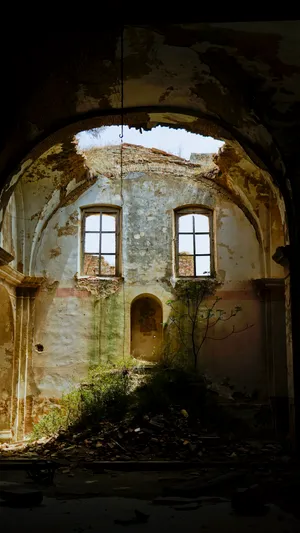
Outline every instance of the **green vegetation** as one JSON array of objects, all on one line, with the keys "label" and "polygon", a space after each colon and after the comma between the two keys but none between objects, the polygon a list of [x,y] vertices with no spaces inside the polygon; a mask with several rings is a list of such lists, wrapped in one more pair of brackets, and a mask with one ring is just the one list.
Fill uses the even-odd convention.
[{"label": "green vegetation", "polygon": [[184,368],[179,357],[173,357],[172,363],[164,357],[159,364],[145,366],[136,362],[133,358],[121,359],[113,364],[98,367],[89,373],[88,379],[62,398],[60,406],[52,408],[34,427],[31,437],[31,441],[46,436],[81,433],[88,429],[98,431],[102,422],[109,422],[116,425],[129,424],[138,425],[143,424],[144,417],[151,417],[162,414],[166,419],[180,420],[182,409],[188,414],[189,425],[207,428],[208,430],[222,432],[235,431],[236,423],[224,410],[219,404],[217,395],[211,392],[205,378],[190,368]]},{"label": "green vegetation", "polygon": [[54,407],[35,425],[31,436],[32,440],[66,431],[77,432],[84,428],[98,426],[102,420],[109,420],[116,423],[126,419],[138,420],[146,414],[152,416],[159,413],[167,414],[171,408],[187,409],[191,417],[198,416],[200,410],[205,404],[208,390],[204,378],[196,374],[189,369],[182,368],[176,358],[172,359],[172,364],[165,358],[158,364],[151,366],[143,366],[131,357],[124,360],[120,359],[111,364],[97,367],[90,372],[87,380],[81,383],[69,393],[63,396],[59,407]]},{"label": "green vegetation", "polygon": [[100,366],[90,371],[88,378],[85,382],[80,383],[78,387],[63,396],[59,407],[55,407],[42,417],[40,421],[35,425],[31,436],[33,440],[37,439],[43,436],[49,436],[69,429],[80,430],[81,427],[88,426],[92,426],[105,418],[114,420],[121,419],[126,413],[129,407],[130,387],[129,370],[133,362],[126,361],[122,362],[122,366],[117,360],[116,364]]},{"label": "green vegetation", "polygon": [[[184,409],[188,411],[189,420],[198,419],[208,427],[227,425],[225,414],[217,404],[216,397],[210,392],[206,379],[197,372],[197,364],[204,342],[208,339],[210,330],[219,323],[231,320],[242,310],[237,306],[228,314],[216,307],[221,298],[214,297],[217,282],[213,280],[206,280],[202,282],[182,281],[176,285],[175,299],[168,302],[171,308],[171,316],[165,332],[165,345],[160,362],[156,364],[143,365],[131,357],[123,358],[113,358],[111,362],[94,367],[90,371],[87,379],[62,397],[60,406],[53,408],[35,425],[31,436],[32,440],[66,431],[77,432],[85,428],[97,427],[101,421],[121,422],[125,420],[137,420],[146,415],[169,414]],[[236,332],[234,328],[225,338]]]}]

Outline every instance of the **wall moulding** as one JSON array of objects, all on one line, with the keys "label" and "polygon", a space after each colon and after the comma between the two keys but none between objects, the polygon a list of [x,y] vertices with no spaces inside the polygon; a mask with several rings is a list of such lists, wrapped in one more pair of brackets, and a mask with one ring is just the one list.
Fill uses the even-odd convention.
[{"label": "wall moulding", "polygon": [[1,247],[0,248],[0,266],[7,265],[14,259],[14,256]]},{"label": "wall moulding", "polygon": [[14,286],[29,287],[38,288],[43,282],[45,277],[35,276],[26,276],[7,264],[1,264],[1,248],[0,250],[0,279],[5,281],[9,284]]}]

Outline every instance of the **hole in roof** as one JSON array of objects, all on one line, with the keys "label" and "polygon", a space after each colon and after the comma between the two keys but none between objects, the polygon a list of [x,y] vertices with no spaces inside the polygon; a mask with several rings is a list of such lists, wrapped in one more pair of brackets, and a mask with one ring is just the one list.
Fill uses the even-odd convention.
[{"label": "hole in roof", "polygon": [[[192,133],[182,129],[175,129],[163,126],[158,126],[148,131],[138,130],[124,125],[124,133],[123,142],[130,144],[139,145],[150,148],[155,148],[188,160],[190,159],[192,154],[206,154],[217,153],[219,148],[223,146],[224,142],[213,138]],[[120,126],[112,126],[108,127],[102,127],[80,132],[76,137],[78,141],[78,150],[85,150],[93,147],[102,146],[116,145],[120,144]]]}]

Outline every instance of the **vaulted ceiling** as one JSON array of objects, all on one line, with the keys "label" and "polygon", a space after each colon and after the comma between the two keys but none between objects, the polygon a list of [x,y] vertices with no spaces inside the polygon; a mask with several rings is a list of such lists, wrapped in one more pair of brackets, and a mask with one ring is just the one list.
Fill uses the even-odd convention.
[{"label": "vaulted ceiling", "polygon": [[[235,140],[262,169],[269,171],[274,181],[284,188],[287,173],[293,187],[292,169],[298,167],[298,137],[300,122],[300,21],[272,22],[208,23],[157,25],[126,25],[124,31],[124,58],[123,65],[125,122],[136,127],[150,128],[159,123],[180,127],[224,139]],[[121,26],[109,24],[98,33],[47,33],[37,41],[32,38],[21,43],[3,60],[1,93],[2,115],[0,169],[1,184],[10,189],[12,176],[16,175],[46,149],[79,130],[105,123],[120,123],[121,89]],[[3,195],[2,203],[6,202],[7,195]]]}]

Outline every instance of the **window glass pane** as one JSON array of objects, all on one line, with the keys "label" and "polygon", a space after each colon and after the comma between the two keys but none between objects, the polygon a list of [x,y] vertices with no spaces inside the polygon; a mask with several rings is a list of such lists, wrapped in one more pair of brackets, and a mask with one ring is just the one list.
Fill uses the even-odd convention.
[{"label": "window glass pane", "polygon": [[88,253],[99,253],[99,233],[86,233],[85,236],[85,252]]},{"label": "window glass pane", "polygon": [[196,254],[209,254],[210,252],[210,239],[209,235],[197,235],[195,236],[196,250]]},{"label": "window glass pane", "polygon": [[91,214],[93,215],[88,215],[86,216],[85,225],[85,230],[88,231],[99,231],[100,229],[100,214]]},{"label": "window glass pane", "polygon": [[179,276],[185,277],[193,277],[194,275],[194,258],[195,257],[186,255],[187,256],[181,255],[178,259]]},{"label": "window glass pane", "polygon": [[84,256],[83,275],[94,276],[95,276],[99,275],[99,255],[88,254],[84,254]]},{"label": "window glass pane", "polygon": [[210,274],[210,256],[202,256],[204,257],[199,256],[201,257],[196,257],[196,276],[209,276]]},{"label": "window glass pane", "polygon": [[101,233],[101,252],[102,254],[109,253],[115,253],[116,249],[116,242],[115,235],[114,233],[110,234]]},{"label": "window glass pane", "polygon": [[102,217],[102,231],[115,231],[116,227],[116,219],[115,215],[107,214],[103,214]]},{"label": "window glass pane", "polygon": [[179,235],[179,254],[184,253],[192,254],[194,253],[193,246],[193,235]]},{"label": "window glass pane", "polygon": [[116,264],[116,256],[114,255],[101,255],[101,276],[114,276],[116,272],[115,266]]},{"label": "window glass pane", "polygon": [[193,230],[193,226],[192,222],[193,216],[192,214],[187,214],[189,215],[183,215],[179,217],[179,232],[192,232]]},{"label": "window glass pane", "polygon": [[195,219],[195,231],[198,232],[209,232],[209,217],[205,215],[200,214],[196,214],[194,215]]}]

